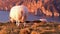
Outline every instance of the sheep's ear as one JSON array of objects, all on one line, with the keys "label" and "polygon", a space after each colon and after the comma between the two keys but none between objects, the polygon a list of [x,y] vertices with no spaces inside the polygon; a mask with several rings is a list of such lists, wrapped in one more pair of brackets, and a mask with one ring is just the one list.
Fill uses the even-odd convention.
[{"label": "sheep's ear", "polygon": [[22,9],[21,13],[22,17],[24,15],[24,11]]}]

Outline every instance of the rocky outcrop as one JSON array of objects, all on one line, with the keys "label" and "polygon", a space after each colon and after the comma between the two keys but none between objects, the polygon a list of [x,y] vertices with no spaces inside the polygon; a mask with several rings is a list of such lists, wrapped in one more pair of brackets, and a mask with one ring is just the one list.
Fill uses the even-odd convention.
[{"label": "rocky outcrop", "polygon": [[10,10],[10,8],[16,5],[21,5],[22,4],[28,7],[30,13],[31,12],[35,14],[37,14],[38,8],[39,10],[42,14],[43,14],[47,16],[59,16],[60,12],[60,0],[56,1],[58,0],[12,0],[14,1],[10,0],[5,0],[7,1],[3,0],[0,0],[0,10]]}]

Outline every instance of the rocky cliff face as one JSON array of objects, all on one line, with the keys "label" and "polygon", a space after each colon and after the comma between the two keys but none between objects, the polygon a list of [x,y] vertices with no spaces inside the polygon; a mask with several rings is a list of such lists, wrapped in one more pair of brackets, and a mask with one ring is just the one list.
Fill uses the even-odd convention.
[{"label": "rocky cliff face", "polygon": [[41,14],[43,14],[47,16],[59,16],[60,12],[60,0],[0,0],[0,10],[10,10],[10,8],[16,5],[21,5],[22,4],[28,7],[29,11],[30,12],[34,13],[36,16],[38,10],[40,13]]}]

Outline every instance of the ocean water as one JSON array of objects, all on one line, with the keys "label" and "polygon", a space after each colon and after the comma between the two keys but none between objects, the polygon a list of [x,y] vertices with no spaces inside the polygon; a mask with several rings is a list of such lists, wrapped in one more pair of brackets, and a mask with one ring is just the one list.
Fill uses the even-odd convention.
[{"label": "ocean water", "polygon": [[9,21],[9,12],[7,11],[0,11],[0,22],[5,22]]},{"label": "ocean water", "polygon": [[[42,19],[42,18],[47,20],[49,22],[60,22],[60,17],[50,17],[38,16],[34,16],[33,14],[29,14],[28,18],[27,19],[28,21],[32,21],[38,19]],[[9,21],[9,11],[0,11],[0,22],[5,22]]]}]

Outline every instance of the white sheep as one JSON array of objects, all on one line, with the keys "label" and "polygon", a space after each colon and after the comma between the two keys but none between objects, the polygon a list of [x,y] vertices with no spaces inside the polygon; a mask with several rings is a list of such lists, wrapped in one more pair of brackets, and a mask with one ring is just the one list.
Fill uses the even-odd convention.
[{"label": "white sheep", "polygon": [[47,19],[38,19],[43,22],[48,22]]},{"label": "white sheep", "polygon": [[20,22],[24,22],[26,19],[28,15],[28,8],[27,7],[23,5],[18,5],[20,6],[15,6],[11,8],[9,16],[10,16],[10,21],[12,22],[16,21],[16,24],[18,27]]}]

